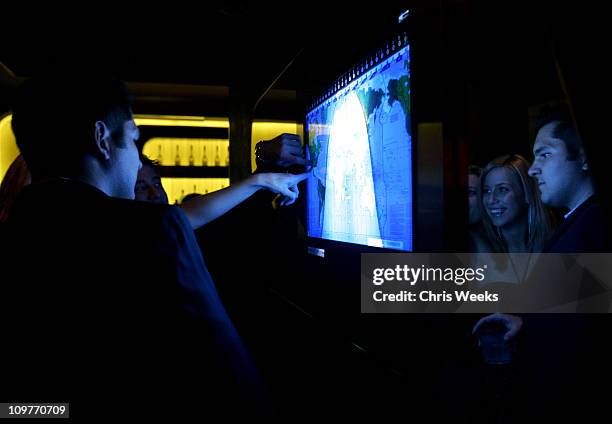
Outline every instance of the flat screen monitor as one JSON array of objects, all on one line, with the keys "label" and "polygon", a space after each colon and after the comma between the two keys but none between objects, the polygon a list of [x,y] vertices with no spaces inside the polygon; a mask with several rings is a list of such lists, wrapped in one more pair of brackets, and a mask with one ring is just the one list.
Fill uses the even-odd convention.
[{"label": "flat screen monitor", "polygon": [[314,238],[405,251],[413,250],[413,222],[412,145],[410,87],[410,52],[407,44],[385,58],[381,58],[368,69],[346,80],[306,114],[307,145],[313,164],[313,174],[307,181],[307,236]]}]

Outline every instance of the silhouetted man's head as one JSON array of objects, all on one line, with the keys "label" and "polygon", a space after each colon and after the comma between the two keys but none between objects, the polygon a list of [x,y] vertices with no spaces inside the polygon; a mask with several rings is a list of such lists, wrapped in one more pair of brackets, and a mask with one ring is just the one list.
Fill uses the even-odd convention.
[{"label": "silhouetted man's head", "polygon": [[529,175],[537,180],[543,203],[555,207],[565,207],[571,209],[577,206],[592,193],[592,184],[586,156],[582,143],[567,111],[561,109],[547,113],[539,123],[539,127],[533,149],[534,155],[534,161],[529,171]]},{"label": "silhouetted man's head", "polygon": [[135,145],[139,132],[133,120],[131,109],[131,98],[124,84],[116,79],[99,77],[84,78],[47,76],[26,81],[18,90],[13,109],[12,127],[20,150],[34,178],[49,177],[59,177],[80,178],[100,188],[111,196],[133,198],[137,172],[140,167],[138,152]]}]

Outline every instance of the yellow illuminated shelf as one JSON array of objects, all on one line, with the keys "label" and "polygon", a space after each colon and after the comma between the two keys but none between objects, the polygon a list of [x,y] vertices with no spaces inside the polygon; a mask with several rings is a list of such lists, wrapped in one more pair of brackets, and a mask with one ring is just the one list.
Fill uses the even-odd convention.
[{"label": "yellow illuminated shelf", "polygon": [[[162,167],[162,184],[168,195],[170,204],[181,203],[184,197],[192,193],[201,194],[206,194],[229,186],[229,140],[225,139],[167,137],[155,137],[146,141],[142,150],[144,155],[158,163]],[[135,115],[135,123],[140,126],[190,127],[229,128],[229,118],[216,118],[189,116],[181,116]]]},{"label": "yellow illuminated shelf", "polygon": [[143,147],[143,154],[150,159],[155,161],[162,166],[185,166],[212,167],[229,166],[229,140],[217,139],[201,139],[191,138],[189,139],[157,137],[147,141]]},{"label": "yellow illuminated shelf", "polygon": [[185,116],[163,115],[151,115],[135,114],[134,118],[136,125],[164,126],[185,127],[197,127],[220,128],[229,128],[229,118],[214,118],[198,116]]},{"label": "yellow illuminated shelf", "polygon": [[207,194],[228,187],[230,183],[229,178],[162,178],[162,184],[168,196],[169,204],[180,204],[185,196],[193,193],[198,194]]}]

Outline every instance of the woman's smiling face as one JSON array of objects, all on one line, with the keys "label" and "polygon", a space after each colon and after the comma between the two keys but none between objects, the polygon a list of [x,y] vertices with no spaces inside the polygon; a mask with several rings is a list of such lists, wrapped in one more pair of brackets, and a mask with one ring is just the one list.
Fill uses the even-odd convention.
[{"label": "woman's smiling face", "polygon": [[522,218],[527,208],[527,204],[525,200],[525,194],[518,179],[511,170],[504,167],[498,167],[490,171],[485,177],[483,186],[482,199],[484,207],[494,226],[502,228],[512,224]]}]

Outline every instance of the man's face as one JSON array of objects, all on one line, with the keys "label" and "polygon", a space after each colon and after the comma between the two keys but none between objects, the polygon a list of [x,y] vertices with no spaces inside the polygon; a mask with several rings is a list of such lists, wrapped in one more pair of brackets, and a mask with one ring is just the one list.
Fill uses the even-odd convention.
[{"label": "man's face", "polygon": [[163,204],[167,204],[168,200],[167,195],[162,185],[160,176],[157,172],[154,167],[144,164],[139,172],[134,190],[136,200],[145,201]]},{"label": "man's face", "polygon": [[542,202],[553,207],[572,207],[571,202],[572,196],[577,190],[582,178],[581,172],[582,160],[568,160],[568,152],[564,141],[554,137],[554,131],[558,123],[552,122],[539,129],[533,149],[534,161],[529,170],[529,175],[536,179],[541,195]]},{"label": "man's face", "polygon": [[[120,136],[123,140],[114,140],[115,163],[114,164],[115,175],[114,190],[114,197],[118,197],[130,199],[134,199],[134,189],[136,182],[138,173],[142,165],[140,161],[139,155],[136,143],[139,137],[139,130],[132,118],[130,120],[123,123],[123,130]],[[117,147],[121,145],[125,147]]]},{"label": "man's face", "polygon": [[468,193],[469,215],[469,225],[473,225],[480,221],[481,219],[480,211],[478,205],[478,197],[477,193],[478,181],[478,176],[474,174],[468,174]]},{"label": "man's face", "polygon": [[483,186],[483,202],[486,211],[494,226],[502,228],[514,224],[523,216],[527,206],[525,199],[525,195],[517,177],[507,168],[500,167],[492,169],[486,176]]}]

